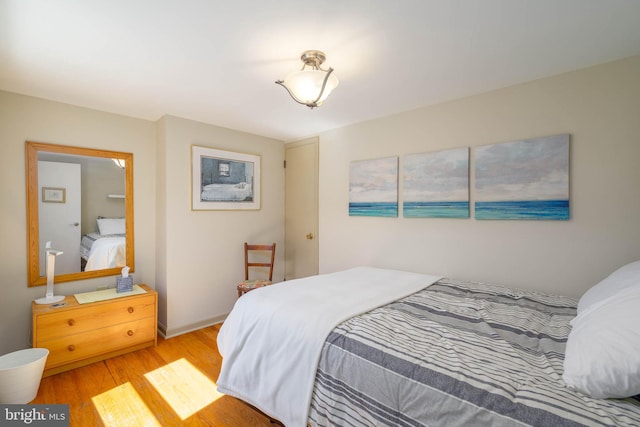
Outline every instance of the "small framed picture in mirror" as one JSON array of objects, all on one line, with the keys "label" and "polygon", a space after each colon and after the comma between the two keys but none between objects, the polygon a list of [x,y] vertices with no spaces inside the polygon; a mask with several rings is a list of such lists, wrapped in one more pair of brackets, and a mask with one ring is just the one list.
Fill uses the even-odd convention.
[{"label": "small framed picture in mirror", "polygon": [[42,201],[49,203],[66,203],[66,188],[62,188],[42,187]]}]

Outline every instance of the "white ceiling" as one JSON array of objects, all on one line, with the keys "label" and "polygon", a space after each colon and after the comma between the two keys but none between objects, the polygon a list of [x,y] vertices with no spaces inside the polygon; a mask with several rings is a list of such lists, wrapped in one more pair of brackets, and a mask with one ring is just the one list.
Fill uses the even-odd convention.
[{"label": "white ceiling", "polygon": [[[438,103],[605,62],[640,54],[640,0],[178,0],[0,0],[0,89],[151,120],[168,114],[289,141],[346,125]],[[323,50],[327,56],[326,66],[333,67],[341,83],[321,108],[312,109],[295,103],[274,81],[301,67],[300,54],[307,49]]]}]

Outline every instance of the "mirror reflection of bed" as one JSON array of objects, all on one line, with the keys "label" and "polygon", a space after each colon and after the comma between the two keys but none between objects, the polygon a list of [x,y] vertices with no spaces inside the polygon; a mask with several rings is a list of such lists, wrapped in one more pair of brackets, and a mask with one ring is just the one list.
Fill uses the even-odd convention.
[{"label": "mirror reflection of bed", "polygon": [[96,221],[97,226],[97,230],[86,234],[82,236],[80,247],[81,265],[81,271],[91,271],[117,267],[124,267],[126,264],[126,235],[125,218],[112,218],[98,217]]}]

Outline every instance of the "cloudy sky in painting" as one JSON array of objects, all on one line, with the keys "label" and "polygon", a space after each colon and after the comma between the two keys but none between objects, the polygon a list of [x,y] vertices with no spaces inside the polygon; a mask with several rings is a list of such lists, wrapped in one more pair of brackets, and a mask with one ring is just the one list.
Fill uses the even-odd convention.
[{"label": "cloudy sky in painting", "polygon": [[469,148],[460,148],[450,150],[406,155],[403,160],[403,200],[409,202],[469,201],[468,185],[469,181]]},{"label": "cloudy sky in painting", "polygon": [[349,199],[350,203],[375,202],[397,202],[398,198],[398,157],[388,157],[379,159],[355,161],[350,163],[350,176]]},{"label": "cloudy sky in painting", "polygon": [[560,200],[569,200],[569,134],[483,146],[475,148],[475,184],[476,190],[475,197],[477,201],[503,201]]}]

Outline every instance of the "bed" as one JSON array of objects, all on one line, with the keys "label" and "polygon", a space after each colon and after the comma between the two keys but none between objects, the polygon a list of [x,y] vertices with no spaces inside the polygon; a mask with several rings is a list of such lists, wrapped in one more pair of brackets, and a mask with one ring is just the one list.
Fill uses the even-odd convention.
[{"label": "bed", "polygon": [[124,234],[117,234],[103,235],[93,232],[84,235],[81,240],[80,254],[81,258],[82,271],[87,271],[98,270],[117,267],[124,267],[126,264],[126,238]]},{"label": "bed", "polygon": [[120,267],[126,266],[126,221],[125,217],[113,217],[97,216],[96,221],[97,231],[91,232],[83,235],[80,246],[81,266],[81,271],[89,271]]},{"label": "bed", "polygon": [[[220,330],[217,343],[224,362],[217,383],[220,391],[244,400],[287,426],[422,426],[511,426],[640,425],[640,402],[635,398],[596,398],[567,385],[565,358],[568,337],[575,325],[578,301],[572,298],[399,271],[361,267],[340,272],[284,282],[251,292],[240,298]],[[589,316],[602,307],[588,307],[580,316]],[[574,345],[571,350],[583,355],[584,348]],[[625,298],[626,304],[637,304],[638,300]],[[638,340],[630,346],[638,349]]]},{"label": "bed", "polygon": [[251,185],[245,182],[239,182],[241,183],[227,184],[210,184],[203,187],[201,194],[201,201],[239,201],[250,200],[252,197],[252,189]]}]

